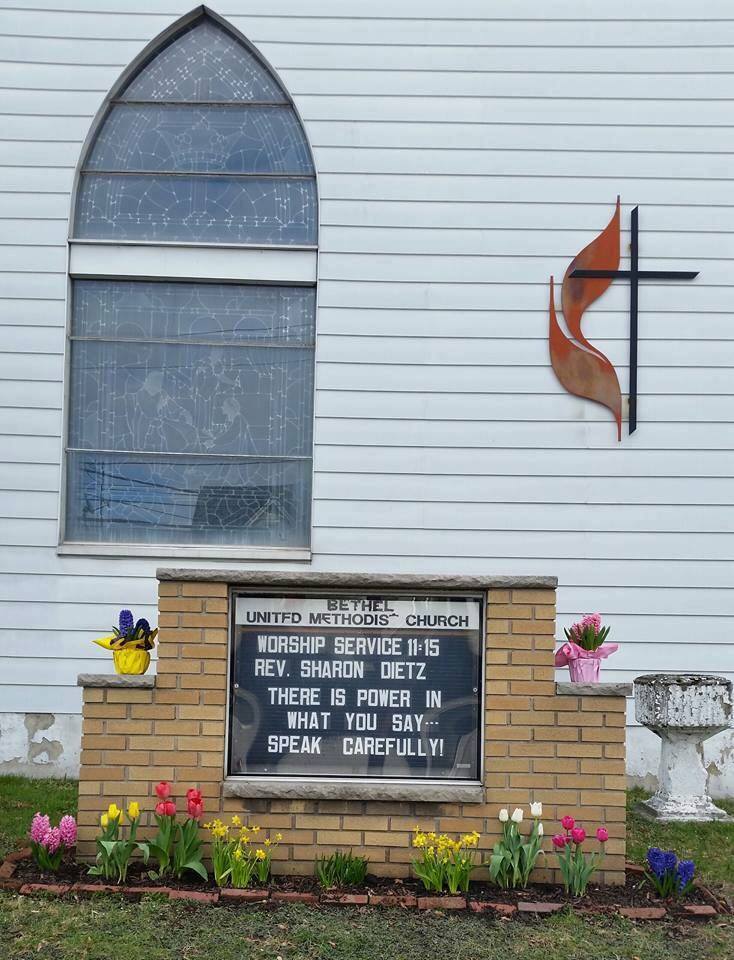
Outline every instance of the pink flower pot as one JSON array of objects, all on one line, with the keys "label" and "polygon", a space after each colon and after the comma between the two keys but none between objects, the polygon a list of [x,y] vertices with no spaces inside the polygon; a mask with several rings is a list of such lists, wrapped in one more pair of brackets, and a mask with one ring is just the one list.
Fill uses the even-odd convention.
[{"label": "pink flower pot", "polygon": [[601,661],[599,658],[585,657],[580,657],[576,659],[568,661],[568,665],[571,682],[586,683],[599,683]]}]

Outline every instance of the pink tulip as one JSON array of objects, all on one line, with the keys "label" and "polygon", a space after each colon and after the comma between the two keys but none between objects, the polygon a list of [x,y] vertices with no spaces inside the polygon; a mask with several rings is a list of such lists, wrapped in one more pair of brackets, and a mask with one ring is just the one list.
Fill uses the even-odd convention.
[{"label": "pink tulip", "polygon": [[566,815],[561,819],[561,824],[565,830],[571,830],[575,825],[575,821],[573,817]]},{"label": "pink tulip", "polygon": [[601,843],[605,843],[609,838],[609,834],[607,829],[603,827],[599,827],[596,832],[597,840]]},{"label": "pink tulip", "polygon": [[558,849],[561,849],[565,847],[566,843],[566,836],[562,834],[557,834],[552,837],[552,845]]},{"label": "pink tulip", "polygon": [[176,807],[175,802],[168,800],[162,800],[155,806],[155,813],[161,816],[167,816],[174,817],[176,814]]},{"label": "pink tulip", "polygon": [[155,792],[159,799],[159,800],[164,801],[168,800],[171,794],[171,789],[170,784],[166,781],[160,781],[155,787]]},{"label": "pink tulip", "polygon": [[571,830],[571,838],[573,842],[578,845],[582,844],[586,838],[586,834],[584,828],[578,827]]}]

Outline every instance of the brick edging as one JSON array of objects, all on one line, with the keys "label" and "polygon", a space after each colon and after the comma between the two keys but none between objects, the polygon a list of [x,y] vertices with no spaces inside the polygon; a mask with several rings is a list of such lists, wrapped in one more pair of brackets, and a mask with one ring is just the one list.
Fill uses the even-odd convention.
[{"label": "brick edging", "polygon": [[[0,867],[0,889],[25,896],[43,893],[59,896],[75,896],[118,895],[128,899],[137,899],[143,896],[162,896],[171,901],[179,900],[209,905],[228,903],[232,904],[297,903],[322,906],[396,907],[403,909],[458,911],[506,917],[529,916],[534,917],[551,915],[566,908],[581,915],[619,915],[634,920],[663,920],[669,915],[665,906],[629,907],[601,904],[597,907],[576,907],[569,902],[522,901],[517,904],[492,901],[477,901],[460,895],[358,894],[332,892],[316,893],[251,888],[245,889],[225,888],[209,891],[202,891],[141,885],[136,886],[84,883],[25,883],[12,879],[16,864],[7,860]],[[683,912],[692,919],[710,919],[721,915],[712,905],[683,904]],[[6,867],[11,868],[8,873],[2,873]]]}]

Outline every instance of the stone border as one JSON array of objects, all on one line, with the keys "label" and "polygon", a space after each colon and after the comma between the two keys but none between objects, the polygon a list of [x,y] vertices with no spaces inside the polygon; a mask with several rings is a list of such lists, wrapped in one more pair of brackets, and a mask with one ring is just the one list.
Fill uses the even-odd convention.
[{"label": "stone border", "polygon": [[212,582],[272,588],[285,587],[334,588],[359,590],[368,589],[389,589],[404,592],[411,589],[426,590],[461,590],[485,592],[491,589],[557,589],[557,577],[545,576],[471,576],[384,574],[303,571],[261,571],[205,568],[158,568],[155,575],[159,581]]},{"label": "stone border", "polygon": [[482,783],[433,782],[417,781],[413,782],[367,781],[346,780],[320,781],[282,777],[278,778],[230,778],[223,781],[223,797],[299,800],[348,800],[403,801],[445,803],[484,803],[485,791]]},{"label": "stone border", "polygon": [[616,696],[629,697],[633,696],[633,684],[621,682],[582,683],[565,681],[556,683],[556,694],[561,695],[584,696],[611,697]]},{"label": "stone border", "polygon": [[[628,907],[610,904],[579,908],[568,902],[536,901],[520,901],[516,903],[474,900],[462,895],[437,895],[350,893],[327,891],[321,893],[272,890],[268,888],[219,888],[207,891],[140,885],[135,886],[87,883],[56,883],[24,882],[12,879],[19,862],[30,857],[30,848],[10,853],[0,865],[0,891],[14,892],[23,896],[41,893],[59,896],[95,896],[101,894],[118,895],[130,900],[146,896],[160,896],[172,901],[179,900],[211,905],[218,904],[266,904],[297,903],[322,906],[398,907],[404,909],[453,911],[468,911],[474,914],[492,914],[499,918],[522,916],[538,917],[554,914],[566,908],[580,915],[619,915],[634,920],[662,920],[669,914],[665,906]],[[710,919],[731,911],[721,905],[704,884],[697,885],[716,905],[682,904],[684,914],[692,920]]]},{"label": "stone border", "polygon": [[156,675],[100,674],[79,674],[77,678],[77,685],[81,687],[100,688],[114,687],[119,688],[132,688],[151,689],[155,687]]}]

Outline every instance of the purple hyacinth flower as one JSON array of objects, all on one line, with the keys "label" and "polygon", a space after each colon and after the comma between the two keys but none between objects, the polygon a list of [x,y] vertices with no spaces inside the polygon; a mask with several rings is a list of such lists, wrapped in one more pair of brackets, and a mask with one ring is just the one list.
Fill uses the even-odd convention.
[{"label": "purple hyacinth flower", "polygon": [[677,879],[679,890],[682,890],[690,884],[693,878],[695,870],[695,863],[691,860],[681,860],[678,865],[677,872]]},{"label": "purple hyacinth flower", "polygon": [[666,872],[675,872],[678,864],[677,856],[674,851],[671,850],[664,853],[664,864]]},{"label": "purple hyacinth flower", "polygon": [[651,871],[658,879],[662,879],[665,873],[666,867],[665,861],[666,855],[659,847],[649,847],[647,854],[647,860]]},{"label": "purple hyacinth flower", "polygon": [[151,632],[149,623],[145,618],[140,618],[135,625],[135,634],[142,630],[143,637],[147,637]]},{"label": "purple hyacinth flower", "polygon": [[120,610],[119,619],[119,631],[123,636],[127,636],[132,632],[134,625],[134,618],[132,612],[127,609]]}]

